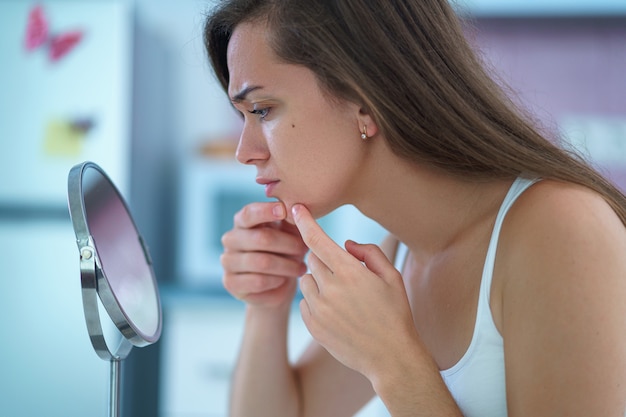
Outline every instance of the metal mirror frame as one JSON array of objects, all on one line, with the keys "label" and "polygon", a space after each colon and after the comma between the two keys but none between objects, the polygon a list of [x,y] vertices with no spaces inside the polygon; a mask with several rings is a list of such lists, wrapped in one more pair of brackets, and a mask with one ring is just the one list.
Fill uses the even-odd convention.
[{"label": "metal mirror frame", "polygon": [[[109,416],[119,416],[119,394],[121,361],[126,358],[134,346],[143,347],[154,343],[159,339],[162,329],[162,312],[159,292],[149,252],[132,216],[125,200],[113,182],[102,168],[95,163],[87,161],[74,166],[70,171],[68,177],[68,202],[70,215],[80,256],[80,274],[84,314],[91,343],[99,357],[111,362]],[[91,234],[89,228],[84,198],[83,177],[86,169],[95,169],[107,182],[124,208],[133,227],[145,257],[146,265],[149,270],[155,294],[158,313],[157,329],[154,334],[149,335],[144,333],[135,325],[120,305],[110,285],[97,252],[97,244]],[[122,335],[119,344],[115,349],[111,349],[106,340],[100,317],[100,307],[98,298],[116,327]]]}]

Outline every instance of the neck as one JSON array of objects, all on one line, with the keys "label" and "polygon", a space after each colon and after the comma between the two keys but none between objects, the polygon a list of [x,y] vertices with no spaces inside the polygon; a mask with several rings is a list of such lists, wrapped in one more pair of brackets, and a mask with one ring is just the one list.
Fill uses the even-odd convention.
[{"label": "neck", "polygon": [[475,181],[463,179],[401,159],[393,154],[388,154],[384,157],[378,157],[374,167],[362,175],[361,187],[357,187],[353,204],[365,215],[377,222],[397,238],[408,246],[414,256],[428,258],[444,252],[467,238],[471,238],[474,231],[483,231],[485,226],[491,227],[503,199],[511,184],[511,180]]}]

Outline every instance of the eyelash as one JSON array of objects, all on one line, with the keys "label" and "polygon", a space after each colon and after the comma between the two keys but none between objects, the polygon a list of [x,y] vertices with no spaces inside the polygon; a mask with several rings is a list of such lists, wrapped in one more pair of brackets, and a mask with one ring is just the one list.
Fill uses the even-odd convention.
[{"label": "eyelash", "polygon": [[249,110],[248,112],[255,115],[259,115],[260,120],[264,120],[267,116],[270,110],[269,106],[264,108],[256,108],[252,110]]}]

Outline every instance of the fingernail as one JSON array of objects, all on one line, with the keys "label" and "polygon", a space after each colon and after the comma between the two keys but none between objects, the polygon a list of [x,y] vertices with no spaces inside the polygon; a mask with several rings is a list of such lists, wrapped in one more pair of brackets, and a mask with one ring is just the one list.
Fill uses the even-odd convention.
[{"label": "fingernail", "polygon": [[279,218],[281,219],[285,217],[284,208],[282,204],[275,204],[272,210],[273,215],[277,218]]},{"label": "fingernail", "polygon": [[300,206],[299,204],[294,204],[296,205],[292,206],[292,214],[294,217],[297,216]]}]

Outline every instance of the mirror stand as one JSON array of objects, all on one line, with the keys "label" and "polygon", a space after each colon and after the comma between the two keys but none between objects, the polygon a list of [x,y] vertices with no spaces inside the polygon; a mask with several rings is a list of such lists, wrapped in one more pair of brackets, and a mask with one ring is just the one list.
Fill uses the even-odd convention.
[{"label": "mirror stand", "polygon": [[[93,162],[86,162],[72,167],[68,179],[68,199],[70,214],[80,255],[80,268],[83,308],[91,344],[99,357],[110,362],[109,417],[120,417],[120,393],[122,361],[126,358],[134,346],[143,347],[156,342],[160,337],[162,325],[162,316],[159,293],[148,249],[138,231],[123,197],[103,170]],[[110,323],[115,332],[114,336],[104,332],[100,315],[104,315],[106,324]],[[117,344],[117,348],[113,350],[108,347]]]},{"label": "mirror stand", "polygon": [[120,417],[120,406],[121,366],[122,362],[128,355],[134,346],[124,337],[119,337],[119,344],[115,350],[110,350],[104,333],[100,316],[101,309],[99,304],[97,290],[97,272],[93,260],[95,253],[93,247],[88,244],[80,249],[80,258],[81,278],[83,305],[90,340],[97,354],[101,359],[109,361],[110,365],[109,397],[108,402],[109,417]]},{"label": "mirror stand", "polygon": [[120,393],[121,371],[121,359],[110,359],[110,376],[109,399],[109,417],[119,417],[120,401]]}]

